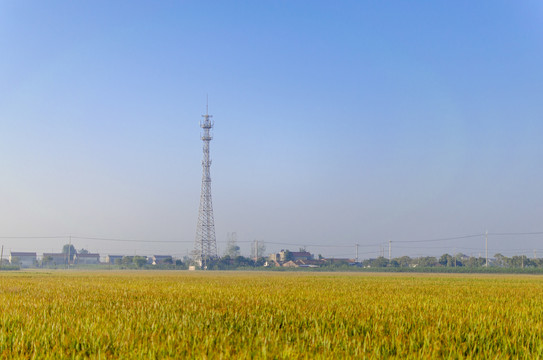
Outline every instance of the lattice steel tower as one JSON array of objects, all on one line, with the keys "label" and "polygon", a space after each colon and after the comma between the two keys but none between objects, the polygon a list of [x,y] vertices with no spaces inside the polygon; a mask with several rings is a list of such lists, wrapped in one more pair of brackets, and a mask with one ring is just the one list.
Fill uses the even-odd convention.
[{"label": "lattice steel tower", "polygon": [[211,183],[210,170],[211,162],[209,152],[212,136],[211,131],[215,122],[211,121],[212,115],[208,115],[208,107],[206,103],[206,114],[201,116],[204,118],[200,121],[200,126],[203,130],[201,138],[203,142],[203,156],[202,165],[203,171],[202,178],[201,193],[194,251],[194,259],[201,267],[205,267],[207,261],[217,257],[217,249],[215,231],[213,210],[211,190]]}]

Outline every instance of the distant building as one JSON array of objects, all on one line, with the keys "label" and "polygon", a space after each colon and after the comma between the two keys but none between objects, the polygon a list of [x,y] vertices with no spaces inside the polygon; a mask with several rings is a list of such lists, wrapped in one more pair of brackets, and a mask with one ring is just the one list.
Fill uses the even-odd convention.
[{"label": "distant building", "polygon": [[286,262],[290,260],[294,261],[301,260],[312,260],[314,256],[310,253],[306,251],[301,251],[297,252],[286,250],[282,250],[278,253],[272,254],[268,258],[273,262]]},{"label": "distant building", "polygon": [[123,255],[107,255],[106,258],[106,262],[110,264],[115,264],[117,260],[120,262],[122,261]]},{"label": "distant building", "polygon": [[307,267],[314,268],[319,267],[325,264],[325,261],[323,260],[317,260],[311,259],[309,260],[296,260],[295,263],[300,267]]},{"label": "distant building", "polygon": [[148,263],[153,265],[164,264],[166,263],[171,264],[173,263],[173,257],[170,255],[154,255],[147,258],[148,259]]},{"label": "distant building", "polygon": [[123,264],[129,264],[133,263],[134,260],[136,256],[123,256],[121,260]]},{"label": "distant building", "polygon": [[306,251],[301,251],[299,252],[291,252],[291,257],[293,261],[302,260],[311,260],[313,259],[313,255]]},{"label": "distant building", "polygon": [[331,265],[350,265],[356,263],[355,259],[343,258],[329,258],[325,259],[325,262]]},{"label": "distant building", "polygon": [[[265,262],[264,266],[267,267],[280,267],[281,265],[282,264],[278,261],[271,259],[271,255],[270,258],[270,259]],[[273,253],[272,255],[274,255]]]},{"label": "distant building", "polygon": [[291,260],[289,261],[288,261],[282,264],[282,267],[292,267],[296,268],[300,266],[295,262]]},{"label": "distant building", "polygon": [[[271,262],[278,263],[280,260],[280,254],[278,253],[272,253],[274,254],[270,254],[268,258]],[[277,264],[278,266],[281,264]]]},{"label": "distant building", "polygon": [[[54,266],[64,265],[68,264],[68,254],[62,253],[43,253],[42,261],[42,265],[56,265]],[[72,257],[72,261],[69,263],[73,263],[73,254]]]},{"label": "distant building", "polygon": [[36,252],[11,252],[9,258],[9,260],[10,264],[15,265],[19,265],[24,268],[36,266],[37,258]]},{"label": "distant building", "polygon": [[96,253],[90,253],[88,254],[76,254],[75,257],[75,263],[80,264],[99,264],[100,262],[100,255]]}]

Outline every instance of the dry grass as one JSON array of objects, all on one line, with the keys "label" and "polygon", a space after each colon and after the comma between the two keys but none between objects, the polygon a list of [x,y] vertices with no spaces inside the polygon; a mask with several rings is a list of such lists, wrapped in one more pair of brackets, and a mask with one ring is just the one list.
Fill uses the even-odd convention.
[{"label": "dry grass", "polygon": [[366,358],[537,358],[543,355],[543,278],[530,276],[391,275],[346,274],[211,272],[98,272],[8,273],[0,274],[0,357],[5,358],[161,358]]}]

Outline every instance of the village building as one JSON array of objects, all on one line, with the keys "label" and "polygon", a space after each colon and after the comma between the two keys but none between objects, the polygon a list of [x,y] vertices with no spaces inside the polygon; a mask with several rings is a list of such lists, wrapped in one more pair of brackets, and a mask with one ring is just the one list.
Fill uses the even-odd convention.
[{"label": "village building", "polygon": [[[267,260],[264,265],[266,267],[280,267],[281,265],[281,263],[279,261],[273,260],[271,258]],[[273,253],[272,255],[274,255]]]},{"label": "village building", "polygon": [[310,259],[308,260],[296,260],[295,263],[300,267],[305,267],[314,268],[319,267],[325,264],[325,262],[324,260],[320,260]]},{"label": "village building", "polygon": [[351,265],[356,263],[357,262],[353,259],[345,258],[328,258],[324,260],[331,265]]},{"label": "village building", "polygon": [[107,255],[106,258],[106,263],[112,264],[112,265],[116,263],[117,262],[121,262],[123,257],[123,255]]},{"label": "village building", "polygon": [[[68,254],[62,253],[43,253],[42,260],[42,265],[55,265],[55,266],[68,264]],[[72,256],[72,261],[69,263],[73,263],[73,253]]]},{"label": "village building", "polygon": [[297,252],[286,250],[282,250],[278,253],[272,254],[268,257],[271,262],[283,263],[291,260],[293,261],[302,260],[312,260],[314,256],[310,253],[306,251],[301,251]]},{"label": "village building", "polygon": [[282,264],[282,267],[289,267],[296,268],[300,266],[295,262],[291,260],[289,261],[288,261]]},{"label": "village building", "polygon": [[78,264],[99,264],[100,262],[100,255],[96,253],[89,253],[87,254],[76,254],[75,257],[75,263]]},{"label": "village building", "polygon": [[147,258],[148,263],[153,265],[164,264],[172,264],[173,262],[173,257],[170,255],[154,255]]},{"label": "village building", "polygon": [[313,259],[313,255],[306,251],[301,251],[299,252],[291,252],[291,257],[293,261],[302,260],[309,260]]},{"label": "village building", "polygon": [[37,261],[37,257],[36,252],[11,252],[9,258],[9,260],[10,264],[14,265],[18,265],[24,268],[33,267],[36,265]]}]

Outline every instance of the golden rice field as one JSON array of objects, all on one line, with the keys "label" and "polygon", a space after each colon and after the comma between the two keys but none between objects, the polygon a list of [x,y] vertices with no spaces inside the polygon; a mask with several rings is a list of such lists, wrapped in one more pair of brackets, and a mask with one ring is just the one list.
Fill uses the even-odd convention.
[{"label": "golden rice field", "polygon": [[220,272],[144,272],[41,272],[0,273],[0,358],[49,359],[78,358],[167,359],[196,358],[200,359],[259,358],[287,359],[384,358],[537,358],[543,357],[543,277],[529,276],[410,275],[315,273]]}]

